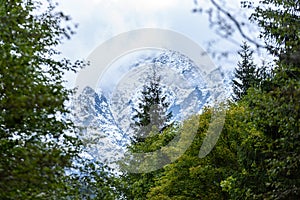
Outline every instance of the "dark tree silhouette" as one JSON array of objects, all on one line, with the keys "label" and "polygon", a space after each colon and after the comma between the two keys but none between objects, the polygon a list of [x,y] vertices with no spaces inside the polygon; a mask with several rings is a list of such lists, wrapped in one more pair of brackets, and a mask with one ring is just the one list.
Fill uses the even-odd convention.
[{"label": "dark tree silhouette", "polygon": [[167,111],[169,104],[166,100],[166,95],[163,95],[162,87],[160,82],[161,80],[160,76],[158,76],[156,70],[153,68],[152,74],[148,78],[147,82],[143,87],[139,100],[138,109],[134,108],[135,113],[132,119],[134,122],[132,126],[135,133],[132,139],[133,142],[143,142],[148,135],[152,131],[159,131],[165,127],[168,123],[172,117],[172,113]]},{"label": "dark tree silhouette", "polygon": [[235,77],[233,81],[233,90],[234,94],[233,95],[233,99],[236,101],[240,100],[243,96],[247,94],[247,90],[251,87],[257,86],[259,84],[259,80],[255,64],[253,62],[253,56],[252,58],[253,51],[250,50],[250,45],[249,47],[245,41],[244,43],[241,47],[242,49],[237,53],[240,55],[241,59],[242,60],[238,62],[238,65],[234,72]]}]

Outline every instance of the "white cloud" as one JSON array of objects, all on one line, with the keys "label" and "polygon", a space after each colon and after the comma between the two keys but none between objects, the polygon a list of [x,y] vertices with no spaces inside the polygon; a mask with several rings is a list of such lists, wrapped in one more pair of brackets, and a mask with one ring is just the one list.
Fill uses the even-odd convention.
[{"label": "white cloud", "polygon": [[[124,1],[118,0],[93,0],[89,1],[75,0],[62,0],[60,3],[60,8],[66,13],[71,15],[74,21],[79,23],[79,28],[71,43],[69,41],[63,46],[63,50],[69,55],[78,57],[79,53],[83,56],[86,57],[91,50],[104,41],[120,33],[140,28],[165,28],[174,29],[174,27],[187,26],[187,22],[182,22],[186,24],[179,24],[175,21],[180,18],[184,18],[190,13],[193,6],[193,1],[167,0],[128,0]],[[74,50],[74,46],[76,46],[76,53]]]},{"label": "white cloud", "polygon": [[103,0],[92,0],[91,3],[93,5],[97,6],[101,4],[109,4],[114,6],[115,7],[120,7],[124,9],[134,9],[138,10],[142,12],[151,12],[169,8],[171,7],[175,7],[181,2],[178,0],[150,0],[152,1],[146,0],[125,0],[127,1],[119,0],[109,0],[111,1]]},{"label": "white cloud", "polygon": [[71,41],[66,41],[64,45],[61,48],[64,55],[73,59],[84,59],[100,44],[118,34],[128,31],[141,28],[161,28],[168,29],[179,32],[189,37],[199,43],[207,38],[211,37],[206,19],[197,14],[194,14],[190,11],[194,8],[193,0],[125,0],[91,0],[87,1],[77,0],[61,0],[59,3],[61,8],[66,14],[70,14],[74,22],[80,23],[76,34]]}]

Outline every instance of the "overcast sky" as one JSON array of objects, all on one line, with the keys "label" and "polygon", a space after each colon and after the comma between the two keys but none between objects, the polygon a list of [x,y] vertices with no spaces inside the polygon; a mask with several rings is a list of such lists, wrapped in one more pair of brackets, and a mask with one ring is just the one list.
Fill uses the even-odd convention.
[{"label": "overcast sky", "polygon": [[199,43],[211,38],[211,34],[208,25],[207,19],[200,15],[191,12],[195,6],[192,0],[150,0],[91,0],[87,1],[77,0],[62,0],[59,3],[62,10],[71,16],[74,22],[79,24],[79,28],[76,30],[77,34],[73,37],[71,41],[66,41],[62,48],[63,53],[68,56],[75,58],[86,58],[92,50],[106,40],[118,34],[128,31],[140,28],[164,28],[179,32],[191,38]]},{"label": "overcast sky", "polygon": [[[162,28],[178,32],[188,37],[197,43],[206,51],[208,41],[218,38],[214,32],[209,26],[207,15],[191,12],[195,7],[194,0],[90,0],[86,1],[78,0],[61,0],[59,3],[59,9],[72,17],[72,22],[80,24],[71,40],[65,41],[60,48],[64,56],[74,60],[79,59],[86,59],[93,50],[107,40],[121,33],[142,28]],[[239,49],[238,45],[234,47],[224,43],[219,45],[221,49],[235,52]],[[240,8],[239,1],[235,0],[226,1],[226,7],[236,8]],[[198,0],[198,4],[205,8],[209,6],[207,0]],[[217,60],[212,60],[218,65],[228,66],[234,67],[234,63],[221,63]],[[68,75],[67,78],[72,86],[74,82],[75,75]]]}]

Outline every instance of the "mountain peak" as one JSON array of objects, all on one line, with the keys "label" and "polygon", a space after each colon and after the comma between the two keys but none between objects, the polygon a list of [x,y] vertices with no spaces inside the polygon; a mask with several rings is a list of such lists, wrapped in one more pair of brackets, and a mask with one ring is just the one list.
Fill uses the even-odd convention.
[{"label": "mountain peak", "polygon": [[[83,135],[88,140],[92,141],[87,144],[90,153],[102,161],[107,160],[118,158],[125,150],[125,146],[129,143],[129,139],[133,133],[130,129],[131,118],[134,105],[136,105],[136,101],[139,94],[137,85],[144,85],[145,81],[143,73],[148,73],[143,67],[149,67],[149,65],[142,65],[151,63],[158,67],[159,74],[162,78],[163,91],[170,101],[169,111],[173,112],[173,117],[172,121],[181,121],[192,115],[200,112],[203,107],[211,100],[212,88],[208,87],[207,83],[203,77],[210,78],[213,82],[218,81],[222,83],[223,76],[216,76],[220,69],[215,70],[210,76],[204,75],[199,67],[191,60],[178,52],[170,51],[166,51],[159,54],[155,54],[154,58],[145,57],[145,59],[140,58],[138,62],[128,63],[128,70],[138,72],[129,77],[128,84],[131,88],[126,88],[127,84],[121,84],[114,88],[115,99],[111,99],[107,98],[100,88],[97,88],[97,92],[89,86],[85,87],[77,100],[77,108],[75,108],[76,120],[77,125],[87,127]],[[131,86],[133,80],[129,78],[135,78],[136,84]]]}]

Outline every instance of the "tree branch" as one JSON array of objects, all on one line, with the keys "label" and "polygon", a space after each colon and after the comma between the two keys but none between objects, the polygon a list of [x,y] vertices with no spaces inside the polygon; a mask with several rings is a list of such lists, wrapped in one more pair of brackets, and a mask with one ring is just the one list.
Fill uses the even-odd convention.
[{"label": "tree branch", "polygon": [[243,30],[240,23],[238,22],[236,18],[229,13],[229,12],[224,9],[214,0],[210,0],[211,2],[217,9],[218,10],[222,13],[229,18],[229,20],[233,22],[233,23],[236,27],[241,36],[249,42],[255,45],[256,45],[257,48],[266,48],[266,46],[262,44],[261,44],[256,41],[252,39],[248,36],[247,35]]}]

